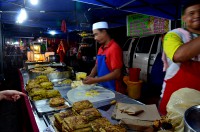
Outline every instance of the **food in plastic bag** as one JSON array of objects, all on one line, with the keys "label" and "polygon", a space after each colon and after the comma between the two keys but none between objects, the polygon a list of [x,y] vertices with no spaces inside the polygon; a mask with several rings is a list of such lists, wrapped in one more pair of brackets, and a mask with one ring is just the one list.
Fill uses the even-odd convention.
[{"label": "food in plastic bag", "polygon": [[186,88],[182,88],[182,89],[175,91],[170,98],[170,99],[167,105],[167,117],[172,120],[171,121],[172,124],[175,129],[175,131],[179,132],[183,132],[184,130],[184,119],[183,119],[185,111],[190,107],[196,105],[198,105],[200,102],[200,91],[194,90],[195,89]]}]

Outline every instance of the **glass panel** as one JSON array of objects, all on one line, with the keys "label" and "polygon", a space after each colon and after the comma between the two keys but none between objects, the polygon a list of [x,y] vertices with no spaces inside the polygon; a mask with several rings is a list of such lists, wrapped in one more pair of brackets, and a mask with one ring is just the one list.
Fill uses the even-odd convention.
[{"label": "glass panel", "polygon": [[136,53],[149,53],[150,48],[153,40],[154,38],[154,36],[150,36],[141,38],[140,39],[136,49]]}]

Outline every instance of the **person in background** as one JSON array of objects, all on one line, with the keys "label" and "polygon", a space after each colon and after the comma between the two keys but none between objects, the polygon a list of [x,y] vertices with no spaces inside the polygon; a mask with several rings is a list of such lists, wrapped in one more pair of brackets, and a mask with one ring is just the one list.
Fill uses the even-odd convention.
[{"label": "person in background", "polygon": [[[122,77],[121,70],[123,66],[122,53],[122,51],[119,45],[109,36],[108,31],[108,23],[106,22],[98,22],[93,24],[93,31],[94,39],[101,45],[98,51],[96,63],[91,72],[86,78],[83,82],[85,84],[91,84],[98,83],[104,87],[109,89],[118,91],[119,92],[123,93],[126,91],[125,90],[122,84]],[[94,76],[98,75],[97,76],[97,77]]]},{"label": "person in background", "polygon": [[173,92],[174,92],[182,88],[186,87],[198,90],[200,91],[200,0],[190,0],[183,8],[183,14],[182,19],[185,23],[186,24],[186,28],[181,28],[175,29],[167,33],[164,38],[164,42],[163,46],[165,55],[166,53],[166,58],[168,66],[166,70],[166,73],[164,81],[163,86],[161,97],[161,101],[159,107],[160,113],[164,115],[167,113],[166,108],[166,106]]},{"label": "person in background", "polygon": [[17,101],[20,97],[21,96],[25,96],[27,95],[23,93],[15,90],[2,90],[4,91],[0,91],[0,100],[4,100],[3,99],[11,101]]},{"label": "person in background", "polygon": [[60,57],[60,62],[64,62],[65,52],[66,54],[65,50],[64,45],[61,39],[59,46],[58,44],[57,54],[58,53]]}]

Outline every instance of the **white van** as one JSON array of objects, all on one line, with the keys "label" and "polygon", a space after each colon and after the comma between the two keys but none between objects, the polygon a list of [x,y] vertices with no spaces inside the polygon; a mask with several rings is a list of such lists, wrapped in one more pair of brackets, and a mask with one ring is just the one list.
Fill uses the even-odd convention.
[{"label": "white van", "polygon": [[[154,35],[142,37],[139,37],[129,38],[123,47],[124,63],[127,68],[139,68],[141,69],[140,74],[140,79],[144,81],[145,82],[149,81],[152,69],[152,65],[153,66],[157,56],[158,56],[159,53],[159,60],[161,60],[162,46],[162,36],[161,34],[158,34]],[[163,66],[159,64],[159,68]]]}]

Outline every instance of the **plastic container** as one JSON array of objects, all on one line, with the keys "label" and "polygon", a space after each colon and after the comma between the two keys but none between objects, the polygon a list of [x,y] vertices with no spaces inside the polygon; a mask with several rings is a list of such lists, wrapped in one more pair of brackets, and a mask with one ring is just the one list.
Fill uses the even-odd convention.
[{"label": "plastic container", "polygon": [[139,80],[140,73],[141,69],[139,68],[129,68],[129,80],[133,82],[138,82]]},{"label": "plastic container", "polygon": [[141,93],[142,81],[140,80],[137,82],[135,82],[129,81],[129,77],[127,76],[126,75],[123,79],[123,80],[127,86],[127,88],[128,96],[134,99],[139,99],[141,95]]}]

